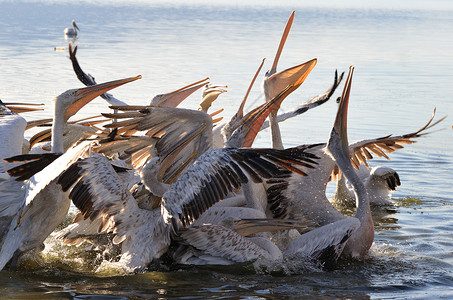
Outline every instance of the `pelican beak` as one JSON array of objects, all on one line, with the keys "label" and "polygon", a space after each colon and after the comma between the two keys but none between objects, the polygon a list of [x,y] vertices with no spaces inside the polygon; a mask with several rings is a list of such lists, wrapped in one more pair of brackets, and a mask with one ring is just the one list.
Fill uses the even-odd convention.
[{"label": "pelican beak", "polygon": [[94,85],[88,87],[82,88],[76,90],[74,95],[76,100],[66,109],[65,116],[65,122],[67,120],[84,106],[95,98],[112,89],[118,87],[122,85],[136,80],[143,77],[139,75],[137,76],[108,82]]},{"label": "pelican beak", "polygon": [[214,116],[218,115],[219,114],[224,111],[223,107],[222,109],[216,111],[210,114],[210,115],[212,119],[213,124],[214,124],[221,121],[223,118],[223,117],[213,118]]},{"label": "pelican beak", "polygon": [[352,78],[354,68],[352,65],[349,69],[349,73],[345,83],[345,85],[340,101],[337,112],[336,117],[334,124],[327,147],[330,152],[334,157],[339,156],[347,156],[342,159],[337,159],[337,164],[342,161],[349,161],[349,146],[347,134],[347,116],[350,93],[351,88]]},{"label": "pelican beak", "polygon": [[193,83],[172,92],[164,94],[156,95],[151,101],[150,105],[157,106],[177,107],[181,102],[197,90],[207,84],[207,80],[210,78],[208,77],[204,79]]},{"label": "pelican beak", "polygon": [[36,111],[43,110],[42,108],[30,107],[33,106],[43,106],[44,104],[23,103],[4,103],[12,112],[17,114],[20,113]]},{"label": "pelican beak", "polygon": [[223,112],[225,110],[222,108],[212,113],[210,113],[210,116],[213,117]]},{"label": "pelican beak", "polygon": [[290,16],[285,27],[276,55],[274,59],[273,64],[270,70],[268,71],[269,75],[276,73],[276,71],[279,59],[285,43],[288,36],[294,19],[295,11],[293,11]]},{"label": "pelican beak", "polygon": [[40,142],[45,141],[50,141],[51,135],[51,129],[49,128],[39,132],[33,136],[29,139],[30,149],[35,145]]},{"label": "pelican beak", "polygon": [[265,60],[265,58],[263,58],[261,63],[254,76],[248,88],[244,97],[236,114],[235,117],[242,118],[243,118],[243,111],[246,101],[253,86],[264,64]]},{"label": "pelican beak", "polygon": [[[202,133],[207,127],[205,123],[203,123],[195,129],[188,133],[176,143],[169,149],[160,155],[160,167],[157,176],[158,180],[162,182],[166,182],[173,181],[177,178],[184,168],[180,168],[174,173],[176,174],[164,175],[173,162],[178,154],[192,141]],[[192,155],[189,159],[182,163],[185,167],[192,160],[195,155]]]},{"label": "pelican beak", "polygon": [[76,29],[80,31],[79,27],[76,25],[76,24],[74,20],[73,24]]},{"label": "pelican beak", "polygon": [[316,58],[309,61],[276,73],[265,79],[265,84],[267,87],[268,98],[272,98],[287,86],[291,84],[295,86],[294,90],[298,88],[304,81],[315,66],[317,62]]},{"label": "pelican beak", "polygon": [[225,92],[227,92],[226,90],[213,88],[214,89],[209,89],[209,90],[205,95],[200,103],[201,111],[207,112],[210,107],[214,101],[218,98],[219,95]]},{"label": "pelican beak", "polygon": [[226,125],[224,128],[228,128],[228,134],[232,134],[243,122],[244,118],[244,107],[249,94],[255,82],[257,77],[261,70],[264,64],[265,58],[263,58],[263,59],[251,82],[241,103],[236,113],[230,120]]},{"label": "pelican beak", "polygon": [[233,228],[239,234],[243,236],[249,236],[257,233],[266,232],[273,232],[281,230],[298,229],[305,229],[308,227],[302,222],[297,220],[293,220],[275,219],[247,219],[235,220]]},{"label": "pelican beak", "polygon": [[27,123],[26,130],[36,127],[41,126],[47,124],[51,124],[53,120],[54,119],[50,118],[48,119],[44,119],[31,121],[27,121]]},{"label": "pelican beak", "polygon": [[268,116],[271,111],[276,111],[280,106],[283,100],[298,87],[291,85],[287,87],[272,99],[257,108],[253,110],[244,117],[239,127],[242,127],[245,132],[246,132],[243,143],[242,147],[251,147],[255,138],[262,126],[265,120]]},{"label": "pelican beak", "polygon": [[212,91],[218,91],[227,92],[226,88],[228,88],[228,86],[226,85],[212,85],[208,84],[205,86],[205,90],[203,92],[202,96],[204,97],[209,93]]}]

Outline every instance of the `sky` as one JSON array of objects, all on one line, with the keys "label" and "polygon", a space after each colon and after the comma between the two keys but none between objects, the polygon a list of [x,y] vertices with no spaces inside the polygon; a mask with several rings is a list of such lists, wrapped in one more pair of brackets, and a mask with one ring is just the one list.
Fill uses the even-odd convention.
[{"label": "sky", "polygon": [[[357,0],[294,0],[79,0],[79,2],[83,2],[96,4],[105,3],[117,5],[130,4],[157,5],[211,5],[234,6],[264,6],[268,7],[277,6],[290,6],[295,8],[300,7],[318,7],[341,8],[366,8],[389,9],[423,9],[446,10],[453,10],[453,0],[371,0],[367,1]],[[73,0],[22,0],[22,2],[39,2],[56,3],[69,2],[73,3]],[[9,2],[16,0],[5,0]]]}]

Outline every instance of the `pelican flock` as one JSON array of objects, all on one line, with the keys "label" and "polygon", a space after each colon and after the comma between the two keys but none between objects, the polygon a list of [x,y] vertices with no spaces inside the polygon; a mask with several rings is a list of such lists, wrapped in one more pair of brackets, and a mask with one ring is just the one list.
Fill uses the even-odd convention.
[{"label": "pelican flock", "polygon": [[[83,71],[76,57],[78,46],[69,45],[69,57],[76,76],[87,87],[68,90],[54,99],[53,118],[28,122],[18,113],[37,109],[0,102],[0,134],[3,142],[0,147],[0,270],[13,270],[28,258],[22,254],[43,250],[50,240],[68,249],[79,249],[83,245],[104,253],[91,270],[96,272],[106,265],[117,266],[122,273],[145,272],[161,265],[220,265],[256,262],[284,264],[288,260],[302,261],[305,265],[324,270],[334,270],[338,261],[346,257],[363,260],[369,257],[374,238],[372,211],[376,205],[393,205],[390,195],[401,183],[398,172],[387,166],[370,167],[368,163],[374,156],[389,158],[388,154],[414,142],[446,117],[434,120],[435,112],[421,128],[411,133],[370,138],[350,143],[347,131],[348,106],[354,102],[352,83],[354,67],[350,67],[332,124],[330,135],[315,142],[301,140],[298,147],[285,148],[278,123],[297,116],[328,101],[344,77],[336,71],[333,85],[326,91],[284,114],[277,114],[283,100],[301,86],[317,63],[315,58],[278,72],[277,65],[295,17],[293,11],[287,22],[271,67],[263,76],[262,85],[265,102],[245,113],[244,104],[264,64],[263,59],[240,103],[236,114],[229,119],[216,116],[223,111],[208,112],[213,101],[221,101],[228,89],[227,85],[212,84],[208,77],[177,89],[150,97],[149,105],[140,106],[118,99],[106,92],[142,77],[138,76],[97,84],[93,76]],[[90,119],[75,121],[68,120],[98,95],[107,101],[112,109]],[[254,148],[253,143],[260,131],[268,127],[271,132],[271,148]],[[191,109],[177,107],[181,102],[202,88],[200,105]],[[30,128],[45,125],[52,127],[38,133],[29,140],[24,139],[24,132]],[[333,199],[327,199],[326,186],[336,180],[337,189]],[[346,216],[337,207],[338,203],[355,209],[353,216]],[[79,29],[73,20],[72,27],[64,30],[65,36],[76,36]]]}]

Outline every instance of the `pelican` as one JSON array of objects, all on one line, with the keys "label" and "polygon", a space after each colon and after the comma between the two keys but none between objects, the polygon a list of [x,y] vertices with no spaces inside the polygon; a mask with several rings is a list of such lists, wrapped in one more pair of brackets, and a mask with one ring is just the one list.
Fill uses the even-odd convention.
[{"label": "pelican", "polygon": [[80,30],[76,24],[74,20],[72,20],[72,28],[70,27],[64,29],[64,35],[69,37],[73,37],[77,36],[78,32],[76,31]]},{"label": "pelican", "polygon": [[[308,225],[315,227],[330,224],[345,219],[345,216],[330,203],[326,195],[326,186],[333,175],[338,175],[338,167],[342,167],[337,161],[337,157],[330,154],[332,145],[330,141],[326,144],[322,143],[302,146],[306,149],[308,146],[311,153],[319,157],[317,168],[307,171],[308,176],[302,177],[294,173],[289,177],[283,180],[268,181],[268,208],[275,217],[306,220]],[[367,159],[371,159],[374,155],[388,157],[385,152],[389,153],[402,148],[402,144],[412,144],[414,138],[427,134],[423,131],[435,125],[445,118],[432,123],[434,114],[425,126],[417,131],[399,136],[393,136],[389,135],[381,138],[366,140],[350,144],[349,149],[351,163],[357,169],[361,163],[366,164]],[[356,196],[356,205],[361,206],[357,211],[356,216],[361,218],[361,229],[356,232],[351,240],[347,242],[343,255],[359,258],[363,258],[372,242],[372,228],[371,219],[368,215],[369,197],[366,201],[358,202]],[[342,99],[349,96],[353,68],[351,68],[345,86]],[[338,133],[339,129],[346,130],[337,120],[334,128]],[[347,99],[343,101],[343,106],[339,108],[339,112],[346,109]],[[351,182],[350,177],[345,177]],[[357,174],[349,176],[357,177]]]},{"label": "pelican", "polygon": [[[60,187],[56,183],[56,178],[67,168],[80,157],[86,156],[93,142],[87,141],[68,151],[64,155],[63,133],[65,122],[81,108],[96,97],[109,90],[142,77],[138,76],[114,81],[79,89],[69,90],[54,98],[54,118],[52,126],[52,153],[49,158],[52,163],[48,164],[49,154],[41,156],[44,160],[40,160],[38,156],[32,156],[31,169],[25,167],[26,164],[8,171],[11,176],[23,178],[29,178],[19,190],[15,191],[15,196],[0,194],[0,204],[3,208],[1,217],[12,218],[10,226],[2,233],[3,243],[0,252],[0,270],[11,260],[10,267],[15,267],[20,254],[40,246],[48,235],[63,221],[68,211],[70,202],[66,194],[62,193]],[[7,161],[28,160],[30,156],[18,156],[7,159]]]},{"label": "pelican", "polygon": [[[263,88],[265,100],[268,101],[290,84],[292,84],[297,87],[301,85],[316,64],[317,60],[313,59],[307,62],[287,69],[279,72],[277,72],[277,67],[279,59],[293,22],[295,13],[293,10],[288,20],[285,28],[271,68],[265,73],[263,84]],[[269,117],[269,121],[271,132],[272,144],[272,148],[283,149],[283,144],[280,131],[277,120],[277,111],[273,111]]]},{"label": "pelican", "polygon": [[[369,195],[371,205],[392,205],[393,203],[390,199],[391,193],[396,190],[397,186],[401,185],[399,174],[392,168],[385,166],[378,166],[371,168],[367,168],[363,163],[357,171],[358,176],[364,183]],[[350,184],[344,176],[340,176],[342,177],[337,181],[335,194],[333,198],[334,203],[342,205],[353,206],[355,205],[355,200],[353,190]]]},{"label": "pelican", "polygon": [[[332,238],[338,241],[347,240],[351,253],[353,257],[363,257],[367,253],[373,242],[374,238],[374,230],[368,195],[366,190],[362,182],[358,177],[350,161],[349,148],[347,137],[347,114],[353,71],[353,67],[350,67],[332,131],[328,142],[325,149],[327,155],[331,156],[342,172],[343,176],[346,176],[353,186],[358,205],[355,216],[350,218],[344,218],[318,228],[297,238],[298,243],[292,242],[285,251],[286,255],[292,255],[305,252],[304,248],[298,245],[309,245],[319,243],[319,240],[328,241]],[[343,243],[341,247],[338,249],[336,258],[338,258],[342,252],[346,243]]]}]

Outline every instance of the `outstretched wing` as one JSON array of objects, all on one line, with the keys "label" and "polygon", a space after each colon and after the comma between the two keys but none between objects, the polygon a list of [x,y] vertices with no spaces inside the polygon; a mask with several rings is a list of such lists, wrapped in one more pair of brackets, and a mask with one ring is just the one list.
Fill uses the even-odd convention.
[{"label": "outstretched wing", "polygon": [[[349,147],[351,158],[351,162],[354,167],[359,170],[360,164],[365,164],[368,168],[367,160],[372,159],[374,155],[378,157],[384,157],[390,160],[387,154],[403,148],[403,144],[411,144],[416,142],[414,139],[430,133],[425,131],[433,127],[446,118],[446,116],[442,117],[438,121],[433,122],[436,110],[435,109],[431,117],[425,125],[415,132],[397,136],[388,135],[383,137],[364,140],[350,144]],[[332,179],[335,180],[340,173],[340,170],[336,166],[332,172]]]},{"label": "outstretched wing", "polygon": [[168,191],[163,196],[162,203],[163,215],[165,220],[177,226],[175,222],[178,218],[184,226],[191,224],[205,211],[217,202],[221,200],[231,191],[240,189],[241,185],[248,182],[249,178],[254,182],[260,182],[264,179],[286,177],[293,171],[305,176],[303,168],[313,168],[317,157],[299,148],[290,148],[285,150],[267,149],[241,149],[224,148],[207,151],[196,161],[173,183]]},{"label": "outstretched wing", "polygon": [[[105,142],[101,141],[101,146],[98,152],[108,155],[119,150],[125,154],[119,158],[126,159],[130,159],[133,167],[138,169],[153,157],[157,156],[169,149],[185,135],[201,125],[206,124],[207,128],[196,138],[188,145],[184,149],[175,159],[173,165],[176,167],[179,161],[185,161],[195,152],[197,157],[212,147],[212,120],[211,116],[204,112],[195,110],[167,107],[142,106],[140,107],[135,106],[133,107],[112,107],[126,112],[115,114],[104,114],[105,117],[122,120],[105,126],[107,128],[111,128],[115,130],[115,136]],[[166,171],[169,173],[175,172],[172,166]],[[142,136],[130,136],[137,132],[141,132]],[[130,111],[131,109],[137,110],[139,111]]]}]

